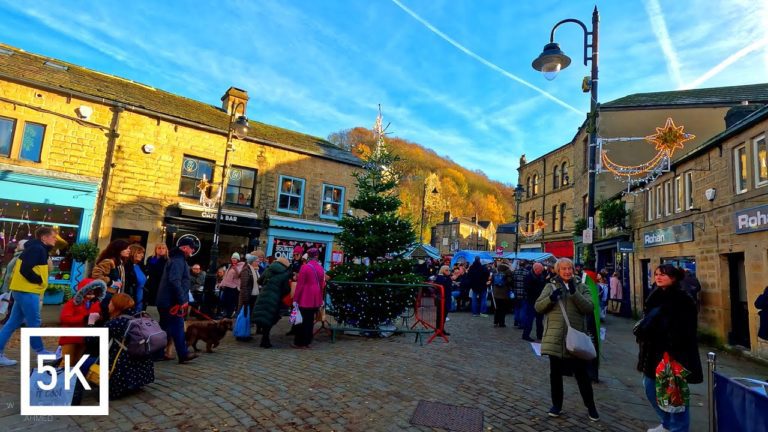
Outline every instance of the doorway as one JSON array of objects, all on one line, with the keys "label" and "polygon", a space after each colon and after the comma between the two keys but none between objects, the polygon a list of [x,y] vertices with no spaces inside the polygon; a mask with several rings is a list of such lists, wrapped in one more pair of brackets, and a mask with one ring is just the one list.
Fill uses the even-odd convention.
[{"label": "doorway", "polygon": [[652,274],[653,269],[651,267],[650,263],[650,259],[644,259],[640,261],[641,265],[642,291],[642,297],[640,305],[636,305],[637,310],[641,312],[644,308],[645,301],[648,297],[652,289],[652,285],[653,281]]},{"label": "doorway", "polygon": [[744,260],[745,262],[744,253],[728,254],[731,318],[731,331],[729,334],[729,343],[732,345],[739,345],[749,349],[750,345],[749,317],[748,310],[745,269]]}]

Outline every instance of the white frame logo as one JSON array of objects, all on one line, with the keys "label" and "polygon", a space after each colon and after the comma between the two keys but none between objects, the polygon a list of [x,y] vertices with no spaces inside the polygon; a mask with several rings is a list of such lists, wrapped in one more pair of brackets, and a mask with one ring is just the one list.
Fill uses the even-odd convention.
[{"label": "white frame logo", "polygon": [[[21,385],[20,393],[21,397],[20,415],[25,416],[81,415],[109,415],[109,369],[108,365],[109,335],[107,328],[21,328],[21,335],[20,379]],[[90,336],[99,338],[99,357],[102,361],[99,376],[100,380],[99,391],[99,405],[87,406],[30,406],[30,378],[31,374],[30,367],[30,340],[32,336],[47,337],[59,337],[66,336],[85,337]],[[74,366],[76,362],[70,361],[70,367]],[[38,387],[43,388],[38,380]]]}]

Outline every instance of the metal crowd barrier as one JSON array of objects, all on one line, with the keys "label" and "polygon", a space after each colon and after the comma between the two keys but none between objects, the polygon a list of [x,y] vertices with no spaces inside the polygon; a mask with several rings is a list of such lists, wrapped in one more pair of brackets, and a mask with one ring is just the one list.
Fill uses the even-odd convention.
[{"label": "metal crowd barrier", "polygon": [[[316,322],[320,322],[320,326],[315,332],[326,331],[330,333],[331,342],[335,342],[337,333],[352,332],[360,334],[415,334],[415,342],[424,343],[423,339],[425,335],[429,335],[428,344],[432,342],[436,337],[441,337],[448,343],[448,339],[444,332],[444,320],[440,318],[445,315],[445,307],[443,286],[431,283],[407,284],[349,281],[351,282],[329,281],[326,290],[324,310],[316,318]],[[377,328],[365,328],[342,322],[337,319],[338,310],[331,299],[330,292],[337,289],[364,289],[373,292],[380,288],[410,290],[414,292],[413,299],[392,319],[391,324]]]},{"label": "metal crowd barrier", "polygon": [[732,431],[747,432],[768,432],[768,382],[750,378],[730,378],[716,371],[716,354],[709,351],[707,360],[708,368],[708,418],[710,432],[728,432]]}]

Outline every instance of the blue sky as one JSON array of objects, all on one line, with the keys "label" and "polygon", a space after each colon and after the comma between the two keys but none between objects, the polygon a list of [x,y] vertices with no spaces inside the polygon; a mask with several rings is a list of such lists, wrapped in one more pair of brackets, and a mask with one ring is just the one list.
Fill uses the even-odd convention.
[{"label": "blue sky", "polygon": [[[590,72],[581,62],[583,34],[577,25],[560,26],[555,39],[575,61],[553,81],[547,81],[529,66],[548,40],[551,27],[562,18],[577,18],[589,24],[595,1],[420,0],[166,1],[37,1],[0,0],[0,42],[122,77],[215,105],[230,84],[249,91],[248,118],[322,137],[338,130],[357,126],[372,127],[379,102],[392,134],[422,144],[470,169],[480,169],[493,179],[515,183],[519,155],[535,158],[571,140],[589,108],[589,97],[580,90],[581,79]],[[768,2],[751,0],[597,1],[600,12],[600,100],[604,102],[632,93],[768,82]]]}]

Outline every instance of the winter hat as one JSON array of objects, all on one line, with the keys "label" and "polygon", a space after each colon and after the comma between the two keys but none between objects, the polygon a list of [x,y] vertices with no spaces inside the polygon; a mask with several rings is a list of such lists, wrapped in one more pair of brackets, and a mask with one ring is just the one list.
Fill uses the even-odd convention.
[{"label": "winter hat", "polygon": [[303,247],[299,245],[300,246],[296,246],[293,250],[293,255],[301,255],[305,252],[304,251]]},{"label": "winter hat", "polygon": [[73,298],[73,303],[76,305],[81,305],[85,299],[85,296],[90,293],[93,293],[99,302],[105,297],[107,287],[104,281],[100,279],[85,278],[77,286],[78,291]]},{"label": "winter hat", "polygon": [[231,255],[231,259],[234,259],[239,261],[241,257],[240,258],[240,254],[238,252],[235,252]]},{"label": "winter hat", "polygon": [[308,257],[311,258],[317,258],[319,255],[319,251],[318,249],[313,247],[313,248],[308,249],[307,254]]},{"label": "winter hat", "polygon": [[279,257],[276,261],[283,265],[287,268],[291,265],[287,258],[283,257]]},{"label": "winter hat", "polygon": [[178,241],[177,246],[178,247],[187,246],[192,248],[196,250],[198,247],[194,240],[192,238],[188,237],[183,237]]},{"label": "winter hat", "polygon": [[265,253],[261,250],[259,249],[257,249],[249,253],[255,257],[259,258],[263,258],[265,257]]},{"label": "winter hat", "polygon": [[257,258],[256,256],[251,254],[252,253],[247,253],[245,256],[246,261],[248,264],[252,264],[256,259]]}]

